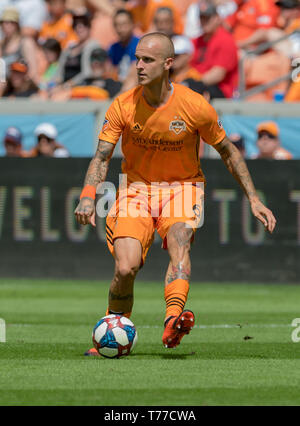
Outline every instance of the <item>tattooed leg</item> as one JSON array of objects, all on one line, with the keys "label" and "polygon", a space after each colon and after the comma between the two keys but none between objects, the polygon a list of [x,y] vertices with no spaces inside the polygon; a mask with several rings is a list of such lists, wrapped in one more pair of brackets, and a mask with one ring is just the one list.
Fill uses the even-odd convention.
[{"label": "tattooed leg", "polygon": [[[190,249],[190,241],[193,233],[192,229],[186,227],[184,223],[175,223],[170,229],[167,235],[168,249],[170,257],[170,261],[165,280],[164,296],[166,304],[165,321],[165,329],[163,337],[163,341],[167,341],[163,344],[168,344],[168,338],[177,342],[178,333],[171,332],[172,325],[170,319],[174,317],[174,320],[180,316],[185,307],[189,290],[189,281],[191,269],[191,265],[189,253]],[[166,326],[169,322],[169,327]]]},{"label": "tattooed leg", "polygon": [[167,236],[168,248],[169,253],[170,257],[170,261],[166,275],[165,281],[165,285],[167,285],[173,281],[177,279],[181,279],[189,281],[190,276],[191,272],[191,264],[189,252],[190,252],[190,243],[193,233],[192,229],[186,227],[184,223],[175,223],[170,229]]},{"label": "tattooed leg", "polygon": [[133,296],[133,290],[135,277],[139,269],[141,261],[142,251],[141,245],[138,240],[131,238],[119,238],[114,241],[115,257],[116,259],[114,276],[109,291],[109,310],[116,312],[121,312],[128,313],[132,311],[134,297]]}]

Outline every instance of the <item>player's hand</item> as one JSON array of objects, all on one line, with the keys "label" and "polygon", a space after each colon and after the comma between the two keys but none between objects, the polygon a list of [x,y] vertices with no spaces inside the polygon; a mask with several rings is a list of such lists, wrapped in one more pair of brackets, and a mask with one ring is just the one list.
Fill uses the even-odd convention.
[{"label": "player's hand", "polygon": [[266,229],[271,233],[272,233],[276,225],[276,220],[271,210],[269,209],[268,209],[258,198],[251,201],[250,201],[252,212],[255,217],[262,222]]},{"label": "player's hand", "polygon": [[95,227],[96,226],[95,219],[95,202],[92,198],[88,197],[83,197],[80,201],[79,205],[77,207],[74,212],[77,222],[83,225],[91,224],[91,225]]}]

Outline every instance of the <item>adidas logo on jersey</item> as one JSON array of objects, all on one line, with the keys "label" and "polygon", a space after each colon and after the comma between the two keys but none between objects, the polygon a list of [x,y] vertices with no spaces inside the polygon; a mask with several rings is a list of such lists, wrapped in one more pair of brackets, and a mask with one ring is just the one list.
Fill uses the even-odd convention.
[{"label": "adidas logo on jersey", "polygon": [[138,132],[142,131],[142,127],[139,123],[135,123],[132,128],[132,130],[134,133],[138,133]]}]

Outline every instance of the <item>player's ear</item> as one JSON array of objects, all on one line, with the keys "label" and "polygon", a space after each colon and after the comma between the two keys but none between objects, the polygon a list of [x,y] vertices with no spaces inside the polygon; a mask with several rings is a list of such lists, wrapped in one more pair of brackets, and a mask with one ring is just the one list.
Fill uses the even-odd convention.
[{"label": "player's ear", "polygon": [[165,70],[169,70],[172,66],[174,61],[174,58],[168,57],[170,58],[166,58],[165,63]]}]

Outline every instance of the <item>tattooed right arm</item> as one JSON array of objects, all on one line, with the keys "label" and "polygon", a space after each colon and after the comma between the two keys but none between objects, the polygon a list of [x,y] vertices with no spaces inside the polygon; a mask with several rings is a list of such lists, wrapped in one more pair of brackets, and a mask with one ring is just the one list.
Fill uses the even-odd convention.
[{"label": "tattooed right arm", "polygon": [[113,153],[115,146],[114,144],[101,140],[99,140],[97,150],[92,160],[91,161],[85,178],[84,185],[91,185],[97,187],[98,184],[104,182],[106,178],[109,163]]},{"label": "tattooed right arm", "polygon": [[[94,186],[96,190],[98,184],[105,181],[108,169],[109,162],[112,156],[114,149],[115,145],[111,143],[101,140],[99,140],[98,147],[93,159],[91,160],[85,179],[84,186],[89,185]],[[95,202],[93,198],[88,196],[84,196],[80,201],[75,211],[75,215],[78,222],[83,225],[86,225],[90,223],[94,226],[96,226],[95,219]]]}]

